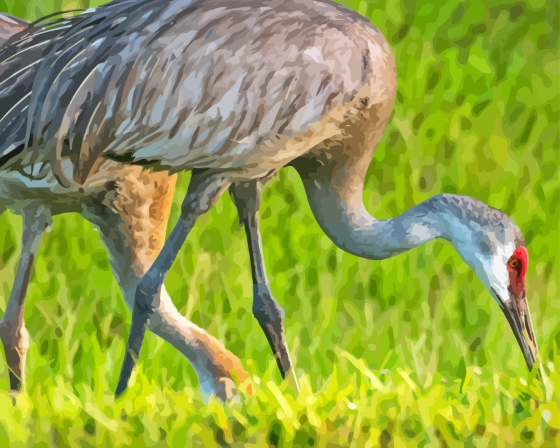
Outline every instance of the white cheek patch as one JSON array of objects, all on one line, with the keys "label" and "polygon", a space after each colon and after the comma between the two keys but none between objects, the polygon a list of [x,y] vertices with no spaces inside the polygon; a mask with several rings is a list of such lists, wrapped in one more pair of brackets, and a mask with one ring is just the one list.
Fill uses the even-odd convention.
[{"label": "white cheek patch", "polygon": [[485,260],[481,260],[488,279],[488,286],[496,291],[502,301],[509,302],[510,298],[508,288],[510,282],[507,267],[507,262],[512,255],[515,249],[515,245],[511,243],[509,244],[498,248],[497,252],[493,258]]}]

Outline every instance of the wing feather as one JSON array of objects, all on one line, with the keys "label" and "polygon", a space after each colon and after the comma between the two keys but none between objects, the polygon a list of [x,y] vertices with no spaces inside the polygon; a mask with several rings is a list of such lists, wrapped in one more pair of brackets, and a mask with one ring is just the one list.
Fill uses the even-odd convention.
[{"label": "wing feather", "polygon": [[[14,159],[24,148],[26,125],[32,85],[39,67],[42,58],[58,36],[72,24],[74,18],[51,18],[60,16],[63,12],[47,16],[29,25],[25,30],[14,35],[0,48],[0,133],[3,137],[0,143],[0,167],[4,166]],[[27,154],[24,158],[30,160],[35,159]]]},{"label": "wing feather", "polygon": [[[275,149],[274,142],[282,137],[298,139],[328,111],[347,104],[363,86],[364,74],[361,61],[368,42],[348,36],[348,27],[362,19],[331,4],[290,0],[283,2],[272,0],[114,0],[77,19],[47,46],[37,69],[31,62],[26,70],[35,74],[27,115],[25,140],[28,150],[56,163],[69,156],[75,167],[75,175],[83,179],[88,169],[101,155],[135,163],[159,163],[166,168],[228,168],[244,162],[256,150]],[[285,155],[273,155],[283,161]],[[370,26],[363,21],[360,26]]]}]

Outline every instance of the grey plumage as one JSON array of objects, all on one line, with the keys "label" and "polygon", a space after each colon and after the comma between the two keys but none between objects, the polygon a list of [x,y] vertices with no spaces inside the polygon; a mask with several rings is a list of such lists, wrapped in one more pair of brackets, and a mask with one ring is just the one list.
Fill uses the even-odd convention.
[{"label": "grey plumage", "polygon": [[[88,171],[84,160],[93,160],[101,153],[118,160],[157,165],[167,169],[223,169],[239,171],[244,178],[257,178],[281,166],[301,152],[286,149],[286,140],[305,138],[310,124],[319,122],[331,110],[348,106],[372,71],[368,61],[369,42],[378,34],[374,27],[360,16],[327,3],[268,1],[257,9],[252,1],[225,1],[179,0],[172,2],[112,2],[74,22],[71,29],[62,31],[61,37],[41,63],[30,102],[27,141],[32,150],[39,151],[51,160],[75,156],[77,172]],[[322,26],[332,39],[322,40],[320,49],[313,45]],[[285,64],[285,53],[292,55],[290,66]],[[344,64],[345,60],[358,61],[359,66]]]},{"label": "grey plumage", "polygon": [[0,47],[12,36],[17,33],[22,31],[28,27],[28,23],[18,18],[13,16],[0,13]]},{"label": "grey plumage", "polygon": [[[516,246],[526,246],[525,238],[519,229],[510,217],[501,210],[491,207],[484,203],[476,199],[470,197],[450,194],[441,195],[443,208],[447,213],[451,214],[461,221],[468,225],[479,234],[477,240],[486,244],[480,247],[490,253],[495,251],[498,244],[506,244],[509,240],[508,232],[513,233]],[[493,229],[490,235],[488,229]]]},{"label": "grey plumage", "polygon": [[[0,144],[0,168],[16,157],[24,149],[27,126],[28,110],[31,97],[31,88],[35,79],[41,60],[52,48],[57,39],[76,19],[75,17],[61,18],[60,13],[42,18],[26,27],[24,31],[19,33],[7,40],[0,50],[0,134],[4,137]],[[18,160],[25,166],[28,161]]]}]

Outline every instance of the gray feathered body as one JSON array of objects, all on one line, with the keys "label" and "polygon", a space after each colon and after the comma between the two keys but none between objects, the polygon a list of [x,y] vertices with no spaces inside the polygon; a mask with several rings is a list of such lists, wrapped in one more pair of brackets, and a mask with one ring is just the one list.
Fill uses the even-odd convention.
[{"label": "gray feathered body", "polygon": [[366,19],[336,4],[301,0],[187,0],[165,1],[115,1],[79,16],[71,28],[60,33],[46,56],[26,71],[36,74],[32,94],[19,103],[0,123],[13,137],[4,143],[1,153],[13,152],[25,142],[29,147],[19,156],[22,167],[43,162],[55,165],[65,159],[71,159],[75,178],[83,178],[100,155],[137,164],[148,164],[174,171],[194,168],[236,171],[240,179],[258,178],[278,169],[328,139],[335,138],[343,132],[343,124],[362,109],[376,102],[387,66],[394,70],[392,55],[382,36]]},{"label": "gray feathered body", "polygon": [[[50,21],[46,20],[28,28],[25,32],[6,39],[2,38],[0,50],[0,134],[2,138],[0,145],[0,168],[22,151],[24,147],[25,133],[27,129],[27,122],[31,89],[41,61],[44,55],[52,48],[55,38],[71,25],[72,19],[66,20],[60,18]],[[10,28],[11,33],[14,28]]]},{"label": "gray feathered body", "polygon": [[[49,163],[30,163],[30,153],[24,150],[29,105],[31,90],[40,62],[52,47],[57,37],[72,25],[78,18],[62,18],[58,14],[43,18],[18,34],[14,35],[19,29],[12,26],[11,22],[17,19],[11,17],[0,25],[4,31],[0,44],[0,146],[0,213],[9,208],[16,210],[44,205],[50,208],[53,214],[68,211],[80,211],[79,196],[71,194],[56,181]],[[25,22],[21,21],[22,27]]]}]

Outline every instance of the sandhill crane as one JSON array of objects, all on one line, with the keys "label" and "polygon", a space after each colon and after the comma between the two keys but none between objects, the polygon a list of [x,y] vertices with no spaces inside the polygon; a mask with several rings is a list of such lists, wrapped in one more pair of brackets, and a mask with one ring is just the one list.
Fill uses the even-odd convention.
[{"label": "sandhill crane", "polygon": [[343,250],[373,260],[385,259],[438,237],[450,241],[466,263],[476,272],[507,317],[530,369],[538,353],[524,287],[528,258],[522,233],[508,216],[474,199],[455,195],[438,195],[389,220],[375,220],[363,206],[362,195],[364,175],[391,115],[397,84],[394,57],[382,34],[363,17],[329,1],[291,0],[116,0],[81,15],[61,37],[41,62],[29,102],[25,148],[19,142],[8,145],[7,151],[21,151],[25,161],[45,160],[61,183],[72,191],[78,189],[98,154],[124,163],[142,165],[172,172],[192,169],[192,179],[182,206],[181,216],[157,258],[137,286],[128,348],[116,393],[122,393],[139,353],[145,325],[157,314],[157,291],[197,217],[209,210],[225,190],[231,190],[248,235],[254,286],[253,312],[267,336],[283,377],[293,377],[292,365],[283,333],[283,312],[272,295],[265,274],[257,216],[261,184],[283,166],[292,165],[301,176],[313,214],[326,234]]},{"label": "sandhill crane", "polygon": [[[33,179],[23,171],[0,169],[0,214],[8,208],[23,216],[22,252],[14,285],[4,314],[0,323],[0,335],[8,363],[11,391],[16,394],[24,382],[25,358],[28,347],[28,334],[23,321],[24,301],[34,258],[45,227],[52,215],[68,212],[78,212],[99,227],[105,243],[112,257],[112,266],[128,306],[133,307],[135,287],[163,246],[176,178],[164,172],[156,173],[136,167],[125,167],[117,162],[103,160],[87,179],[80,192],[72,192],[60,187],[49,172],[41,179]],[[222,398],[230,398],[234,392],[232,376],[243,382],[248,376],[238,359],[213,337],[181,315],[174,306],[164,287],[160,291],[157,318],[150,322],[150,329],[175,347],[191,361],[199,378],[203,395],[214,393]],[[64,20],[51,17],[50,21],[44,19],[32,26],[26,33],[17,35],[0,50],[0,134],[14,136],[7,118],[14,109],[28,98],[37,64],[43,53],[61,31],[70,25],[71,19]],[[0,46],[12,35],[27,28],[28,24],[17,18],[0,14]],[[7,153],[12,163],[18,163],[18,155]],[[27,116],[23,113],[21,125],[25,126]]]}]

